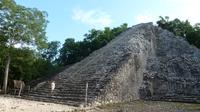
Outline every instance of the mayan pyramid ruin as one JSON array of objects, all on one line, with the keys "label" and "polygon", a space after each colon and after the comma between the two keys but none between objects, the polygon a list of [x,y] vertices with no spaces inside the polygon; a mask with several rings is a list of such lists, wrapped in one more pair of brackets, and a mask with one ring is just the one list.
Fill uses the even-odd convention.
[{"label": "mayan pyramid ruin", "polygon": [[[36,100],[54,102],[77,106],[86,104],[89,105],[113,102],[120,102],[138,100],[136,99],[153,100],[182,101],[187,102],[200,102],[200,50],[190,44],[183,38],[177,37],[172,33],[155,26],[151,23],[142,23],[129,28],[101,49],[97,50],[81,61],[71,66],[62,72],[56,75],[52,80],[55,80],[56,86],[53,95],[49,95],[50,91],[50,85],[48,81],[40,83],[38,87],[31,91],[27,98]],[[88,83],[88,89],[85,88]]]}]

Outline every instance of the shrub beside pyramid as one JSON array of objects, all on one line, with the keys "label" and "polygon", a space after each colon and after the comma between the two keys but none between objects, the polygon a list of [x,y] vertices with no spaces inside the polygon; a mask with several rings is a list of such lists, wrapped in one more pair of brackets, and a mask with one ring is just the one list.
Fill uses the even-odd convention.
[{"label": "shrub beside pyramid", "polygon": [[[81,61],[73,65],[57,75],[51,80],[55,80],[56,86],[53,95],[49,95],[50,91],[50,85],[47,81],[40,84],[40,86],[31,92],[28,97],[30,99],[53,102],[64,103],[70,105],[94,104],[100,103],[117,102],[130,101],[139,99],[154,100],[182,101],[191,102],[200,102],[200,50],[190,44],[182,38],[178,37],[171,33],[156,26],[153,26],[152,23],[145,23],[131,27],[122,33],[104,47],[98,50],[97,50]],[[86,84],[88,84],[88,87],[86,91]]]}]

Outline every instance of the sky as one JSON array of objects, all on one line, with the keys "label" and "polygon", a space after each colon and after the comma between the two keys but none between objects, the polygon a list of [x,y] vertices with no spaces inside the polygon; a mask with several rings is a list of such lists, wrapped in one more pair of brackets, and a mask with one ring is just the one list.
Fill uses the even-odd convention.
[{"label": "sky", "polygon": [[47,35],[49,41],[60,41],[62,44],[66,38],[73,38],[77,41],[83,40],[84,36],[83,35],[93,28],[98,29],[102,29],[105,27],[115,27],[119,26],[124,23],[128,23],[129,26],[132,26],[136,24],[148,22],[153,22],[155,25],[157,20],[159,20],[159,16],[169,16],[171,19],[178,18],[182,20],[186,20],[187,19],[193,24],[200,22],[200,13],[199,15],[200,7],[200,0],[15,0],[17,4],[19,4],[31,8],[36,8],[43,11],[47,11],[48,15],[47,19],[49,22],[46,29]]}]

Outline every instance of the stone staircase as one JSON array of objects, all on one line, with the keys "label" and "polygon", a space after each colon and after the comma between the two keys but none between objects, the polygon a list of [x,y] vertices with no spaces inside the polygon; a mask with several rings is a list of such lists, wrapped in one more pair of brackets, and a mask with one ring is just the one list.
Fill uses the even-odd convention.
[{"label": "stone staircase", "polygon": [[[105,84],[109,82],[109,79],[103,80],[100,78],[89,78],[91,79],[83,80],[79,80],[71,81],[63,79],[61,80],[55,80],[56,86],[56,87],[52,95],[51,96],[51,92],[50,83],[46,82],[44,85],[39,88],[38,88],[35,90],[30,91],[29,94],[24,95],[24,97],[23,98],[31,100],[41,101],[48,102],[58,103],[70,105],[75,106],[87,105],[89,104],[96,99],[99,94],[100,96],[101,91],[102,91]],[[86,85],[88,82],[87,97],[87,104],[86,101]]]}]

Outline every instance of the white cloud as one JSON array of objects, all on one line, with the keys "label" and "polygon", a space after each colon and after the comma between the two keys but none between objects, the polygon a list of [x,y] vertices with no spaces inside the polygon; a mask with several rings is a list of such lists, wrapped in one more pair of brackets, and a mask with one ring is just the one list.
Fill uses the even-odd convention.
[{"label": "white cloud", "polygon": [[[200,21],[200,16],[199,12],[200,8],[200,0],[165,0],[160,3],[160,5],[165,5],[165,8],[158,10],[160,9],[155,10],[156,8],[149,11],[141,11],[138,15],[134,16],[135,21],[136,23],[149,22],[153,22],[155,23],[158,19],[159,21],[159,16],[169,16],[170,18],[170,20],[172,20],[176,18],[179,18],[181,20],[188,20],[192,23],[191,24],[199,23]],[[160,7],[161,6],[157,7],[160,8]],[[166,8],[167,7],[169,8]]]},{"label": "white cloud", "polygon": [[180,5],[185,4],[189,4],[187,5],[192,4],[200,3],[200,1],[198,0],[166,0],[166,2],[180,4]]},{"label": "white cloud", "polygon": [[168,15],[171,19],[178,18],[182,20],[186,20],[187,19],[193,24],[200,22],[200,16],[199,12],[200,8],[199,5],[200,7],[200,1],[198,0],[166,0],[166,4],[174,4],[172,5],[176,6],[173,10],[173,12],[168,12],[167,17]]},{"label": "white cloud", "polygon": [[136,15],[135,18],[136,23],[142,23],[151,22],[155,22],[157,18],[158,17],[156,17],[149,13],[144,13],[142,14]]},{"label": "white cloud", "polygon": [[88,11],[80,9],[75,9],[74,8],[73,13],[72,19],[79,21],[85,24],[89,25],[93,27],[101,27],[110,26],[112,22],[111,16],[105,12],[104,12],[100,10],[90,10]]}]

